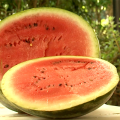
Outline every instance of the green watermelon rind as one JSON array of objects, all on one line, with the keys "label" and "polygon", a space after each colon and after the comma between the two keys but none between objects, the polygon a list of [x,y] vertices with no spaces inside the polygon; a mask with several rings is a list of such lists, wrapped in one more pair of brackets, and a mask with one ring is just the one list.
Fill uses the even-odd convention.
[{"label": "green watermelon rind", "polygon": [[13,103],[13,104],[17,107],[22,111],[28,114],[35,116],[49,118],[71,118],[80,117],[89,113],[95,110],[101,106],[108,101],[114,92],[116,88],[116,87],[114,88],[110,91],[104,95],[97,98],[93,100],[83,104],[77,105],[79,106],[74,106],[74,107],[62,110],[52,111],[41,111],[37,110],[27,109],[23,107],[21,107]]},{"label": "green watermelon rind", "polygon": [[15,106],[17,105],[15,105],[6,98],[3,94],[0,88],[0,100],[1,104],[8,108],[8,109],[21,113],[22,112],[24,111],[22,111],[17,107]]}]

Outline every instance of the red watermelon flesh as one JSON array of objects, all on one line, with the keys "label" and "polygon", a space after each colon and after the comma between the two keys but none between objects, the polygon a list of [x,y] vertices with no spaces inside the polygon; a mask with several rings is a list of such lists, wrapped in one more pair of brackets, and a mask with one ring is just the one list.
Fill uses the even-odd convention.
[{"label": "red watermelon flesh", "polygon": [[45,9],[41,8],[43,9],[37,9],[29,10],[25,12],[18,13],[3,20],[0,25],[0,79],[2,79],[3,74],[9,69],[13,66],[21,62],[32,59],[42,57],[48,56],[67,55],[75,55],[86,56],[99,57],[99,47],[98,42],[94,33],[91,28],[82,18],[67,11],[62,10],[53,8]]},{"label": "red watermelon flesh", "polygon": [[[94,98],[95,97],[99,96],[99,90],[101,94],[101,89],[104,94],[107,90],[107,88],[112,80],[115,74],[111,72],[111,66],[110,66],[103,62],[98,60],[99,59],[94,59],[71,57],[60,57],[56,57],[52,58],[47,58],[33,60],[22,65],[22,64],[12,68],[11,72],[7,71],[11,74],[7,76],[9,76],[9,80],[7,81],[14,93],[8,93],[14,96],[14,94],[17,94],[17,99],[21,99],[18,104],[22,103],[20,102],[21,100],[26,101],[28,101],[34,104],[43,104],[45,105],[46,103],[51,106],[57,103],[63,103],[67,101],[78,99],[80,96],[82,102],[82,97],[88,96],[93,94]],[[89,101],[90,97],[85,101]],[[46,109],[49,110],[53,107]],[[96,95],[96,91],[97,93],[98,95]],[[43,108],[38,108],[41,109]]]}]

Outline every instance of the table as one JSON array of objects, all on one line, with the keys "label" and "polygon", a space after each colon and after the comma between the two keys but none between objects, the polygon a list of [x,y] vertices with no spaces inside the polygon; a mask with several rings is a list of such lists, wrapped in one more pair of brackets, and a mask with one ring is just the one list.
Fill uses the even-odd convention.
[{"label": "table", "polygon": [[[101,107],[90,113],[88,113],[88,114],[81,117],[78,117],[70,120],[76,120],[74,119],[81,120],[120,120],[120,107],[116,106],[113,106],[104,104],[104,105],[101,106]],[[19,114],[16,112],[10,110],[6,108],[2,105],[0,103],[0,120],[51,120],[53,119],[42,118],[28,115],[29,114]],[[56,120],[54,118],[53,120]],[[67,119],[66,119],[64,120],[69,120]],[[59,118],[58,120],[60,120]]]}]

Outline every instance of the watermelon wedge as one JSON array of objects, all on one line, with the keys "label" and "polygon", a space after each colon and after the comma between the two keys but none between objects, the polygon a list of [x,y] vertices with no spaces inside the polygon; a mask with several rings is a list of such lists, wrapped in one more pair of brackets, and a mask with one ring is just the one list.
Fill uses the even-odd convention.
[{"label": "watermelon wedge", "polygon": [[13,67],[4,74],[2,81],[1,87],[3,93],[8,100],[15,105],[21,110],[29,114],[42,117],[57,118],[69,118],[81,116],[90,112],[96,109],[106,102],[110,98],[114,91],[119,81],[119,79],[116,68],[110,63],[106,61],[102,60],[98,58],[85,57],[75,56],[55,56],[53,57],[46,57],[30,60],[19,64]]}]

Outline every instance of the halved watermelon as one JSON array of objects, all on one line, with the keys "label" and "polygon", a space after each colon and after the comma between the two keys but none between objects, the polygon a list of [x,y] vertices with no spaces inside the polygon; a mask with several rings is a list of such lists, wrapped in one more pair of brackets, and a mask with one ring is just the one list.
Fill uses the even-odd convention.
[{"label": "halved watermelon", "polygon": [[36,58],[49,56],[66,55],[73,55],[84,56],[99,57],[99,44],[95,34],[93,30],[87,22],[81,17],[75,14],[68,11],[56,8],[34,8],[36,9],[31,9],[17,13],[8,17],[0,22],[0,80],[1,80],[4,73],[13,66],[21,62]]},{"label": "halved watermelon", "polygon": [[45,57],[27,61],[19,64],[13,67],[5,73],[3,77],[1,86],[3,93],[8,100],[15,105],[21,110],[27,113],[32,115],[53,118],[70,118],[80,116],[88,113],[96,109],[103,104],[110,98],[114,91],[119,81],[119,79],[116,68],[110,63],[106,61],[102,60],[98,58],[85,57],[75,56],[55,56],[53,57]]}]

